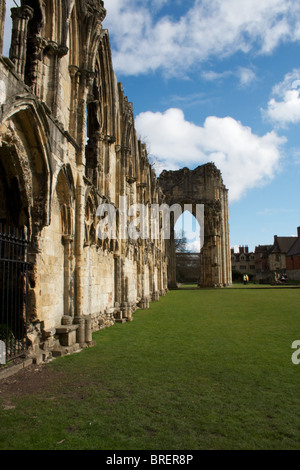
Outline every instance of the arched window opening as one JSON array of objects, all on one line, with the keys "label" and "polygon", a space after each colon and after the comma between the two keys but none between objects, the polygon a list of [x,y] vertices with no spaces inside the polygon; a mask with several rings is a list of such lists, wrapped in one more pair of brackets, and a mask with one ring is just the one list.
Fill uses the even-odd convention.
[{"label": "arched window opening", "polygon": [[23,194],[19,177],[15,174],[13,165],[8,164],[12,161],[12,156],[9,149],[3,145],[0,152],[0,187],[1,199],[1,222],[13,227],[22,227],[26,226],[29,227],[29,219],[28,208],[26,204],[27,201],[23,200],[22,195]]},{"label": "arched window opening", "polygon": [[200,226],[194,215],[189,212],[190,211],[186,211],[177,219],[175,226],[176,252],[183,252],[200,253]]},{"label": "arched window opening", "polygon": [[175,238],[176,260],[176,280],[178,284],[189,285],[198,285],[200,280],[200,226],[194,215],[187,211],[185,211],[178,219],[175,225]]}]

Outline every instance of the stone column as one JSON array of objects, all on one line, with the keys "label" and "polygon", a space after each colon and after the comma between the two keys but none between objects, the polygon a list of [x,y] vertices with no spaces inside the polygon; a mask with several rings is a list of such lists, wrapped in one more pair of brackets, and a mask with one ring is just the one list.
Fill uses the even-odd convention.
[{"label": "stone column", "polygon": [[219,271],[220,271],[219,278],[220,286],[222,287],[226,286],[227,270],[227,265],[226,242],[226,230],[225,209],[224,188],[221,187],[219,195],[220,201],[220,211],[219,236],[220,240]]},{"label": "stone column", "polygon": [[25,5],[20,7],[11,9],[11,14],[13,26],[12,27],[12,37],[10,51],[9,56],[12,61],[15,65],[15,69],[18,74],[24,79],[25,70],[27,53],[27,44],[28,22],[32,19],[34,14],[34,10],[30,7]]},{"label": "stone column", "polygon": [[125,259],[121,259],[121,264],[120,262],[121,270],[121,302],[120,311],[121,309],[123,319],[125,319],[129,320],[131,315],[131,311],[129,301],[129,283],[128,276],[126,276],[125,263]]},{"label": "stone column", "polygon": [[103,170],[104,188],[104,194],[105,194],[109,197],[111,196],[110,185],[110,150],[111,144],[109,135],[108,137],[107,135],[104,142],[103,151],[103,155],[105,159],[105,162]]},{"label": "stone column", "polygon": [[220,234],[217,238],[218,246],[218,280],[217,284],[220,288],[224,286],[224,236],[223,225],[220,230]]},{"label": "stone column", "polygon": [[102,194],[107,194],[104,190],[104,182],[103,159],[103,139],[101,133],[97,131],[93,136],[89,138],[86,148],[85,157],[86,155],[86,175],[94,185],[98,191]]},{"label": "stone column", "polygon": [[76,112],[77,110],[77,141],[80,142],[81,149],[77,154],[77,165],[82,167],[83,173],[84,175],[86,161],[85,160],[85,151],[87,135],[87,112],[88,91],[90,87],[91,81],[94,76],[93,72],[83,69],[79,69],[77,73],[80,78],[80,82],[78,92],[78,97],[77,102],[78,106]]},{"label": "stone column", "polygon": [[33,93],[37,96],[41,98],[42,69],[43,63],[42,64],[43,56],[43,52],[47,44],[47,42],[42,37],[38,36],[28,37],[28,43],[30,43],[31,54],[29,58],[29,71],[26,70],[26,78],[27,82],[26,83],[30,85]]},{"label": "stone column", "polygon": [[77,118],[78,96],[79,80],[80,78],[79,67],[75,65],[69,65],[69,72],[71,80],[71,87],[70,110],[70,115],[69,132],[76,140],[77,136]]},{"label": "stone column", "polygon": [[226,256],[226,275],[227,273],[226,280],[226,285],[231,285],[232,283],[232,266],[231,261],[230,240],[230,234],[229,223],[228,194],[228,190],[226,189],[224,190],[225,208],[225,217],[224,215],[225,223],[225,242],[226,248],[225,246]]},{"label": "stone column", "polygon": [[121,259],[119,255],[115,255],[114,260],[114,269],[115,287],[114,285],[115,291],[115,308],[119,308],[122,300],[121,295]]},{"label": "stone column", "polygon": [[61,58],[68,53],[68,48],[60,45],[54,41],[48,41],[47,46],[45,49],[45,53],[50,57],[52,70],[52,79],[47,83],[50,88],[50,93],[51,99],[49,104],[55,117],[62,121],[62,116],[58,116],[58,113],[61,112],[61,81],[59,77],[60,73],[60,66]]},{"label": "stone column", "polygon": [[64,247],[64,315],[67,316],[73,317],[74,313],[73,305],[74,301],[72,289],[71,274],[72,258],[73,260],[72,249],[72,245],[75,238],[71,235],[63,235],[62,239]]},{"label": "stone column", "polygon": [[92,342],[92,319],[90,314],[86,316],[85,317],[85,341],[87,345],[90,345]]},{"label": "stone column", "polygon": [[85,343],[85,319],[83,309],[84,292],[83,287],[83,274],[84,268],[83,257],[84,235],[85,196],[85,190],[82,176],[78,174],[76,192],[76,221],[75,244],[75,287],[76,285],[75,294],[75,315],[74,322],[79,325],[77,332],[77,341],[82,347]]},{"label": "stone column", "polygon": [[205,206],[205,218],[204,222],[205,228],[205,236],[204,243],[201,254],[201,274],[200,283],[201,287],[214,287],[219,283],[218,276],[218,267],[219,261],[217,241],[217,229],[215,224],[214,211],[213,205],[207,203]]},{"label": "stone column", "polygon": [[174,213],[172,210],[170,213],[170,239],[168,244],[169,246],[169,288],[173,289],[178,287],[176,280],[176,253],[175,240],[174,219]]}]

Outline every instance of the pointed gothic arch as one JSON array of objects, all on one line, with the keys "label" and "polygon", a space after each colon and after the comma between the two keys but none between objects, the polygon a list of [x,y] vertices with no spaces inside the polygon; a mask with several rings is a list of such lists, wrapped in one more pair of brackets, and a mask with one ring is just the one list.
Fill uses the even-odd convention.
[{"label": "pointed gothic arch", "polygon": [[28,227],[32,235],[34,228],[39,230],[50,222],[51,182],[52,172],[50,158],[49,129],[46,118],[40,106],[35,100],[28,96],[18,100],[5,110],[2,122],[2,126],[6,129],[2,136],[2,145],[0,148],[0,153],[6,153],[5,163],[6,171],[14,176],[18,181],[22,198],[22,203],[28,214]]},{"label": "pointed gothic arch", "polygon": [[[158,180],[168,205],[180,204],[183,208],[186,204],[191,206],[191,212],[198,218],[197,205],[202,206],[204,210],[204,220],[197,221],[203,224],[203,245],[201,253],[201,268],[200,287],[224,287],[232,284],[229,230],[228,201],[228,191],[224,185],[221,173],[212,162],[192,170],[186,168],[176,171],[163,171]],[[176,276],[174,229],[176,218],[171,221],[171,237],[168,243],[168,248],[170,261],[168,274],[169,287],[177,287]]]}]

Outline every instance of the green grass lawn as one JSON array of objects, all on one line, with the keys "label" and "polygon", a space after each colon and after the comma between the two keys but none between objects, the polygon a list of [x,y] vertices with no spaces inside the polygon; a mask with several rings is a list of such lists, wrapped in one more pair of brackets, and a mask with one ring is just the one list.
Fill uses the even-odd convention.
[{"label": "green grass lawn", "polygon": [[180,290],[171,292],[157,303],[152,303],[150,309],[135,312],[133,322],[115,326],[95,334],[96,346],[77,354],[58,359],[46,366],[54,377],[59,376],[61,381],[54,380],[42,392],[21,397],[12,397],[11,401],[15,408],[3,409],[0,395],[0,449],[61,449],[144,450],[253,449],[300,449],[300,367],[291,362],[293,340],[300,340],[300,289],[246,289],[196,290]]}]

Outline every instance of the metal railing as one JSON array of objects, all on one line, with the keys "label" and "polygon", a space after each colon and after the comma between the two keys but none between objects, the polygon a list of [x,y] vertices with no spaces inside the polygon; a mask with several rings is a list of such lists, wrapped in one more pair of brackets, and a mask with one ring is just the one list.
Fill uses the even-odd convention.
[{"label": "metal railing", "polygon": [[29,244],[26,227],[22,228],[13,228],[0,224],[0,340],[2,345],[5,344],[6,350],[6,362],[22,355],[26,352],[27,348],[26,331],[27,333],[27,277],[29,264],[28,261],[28,246]]}]

